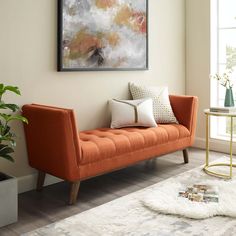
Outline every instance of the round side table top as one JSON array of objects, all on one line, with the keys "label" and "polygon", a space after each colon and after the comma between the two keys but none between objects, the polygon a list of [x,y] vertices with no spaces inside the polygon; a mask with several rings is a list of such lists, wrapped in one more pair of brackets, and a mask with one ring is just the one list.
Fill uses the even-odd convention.
[{"label": "round side table top", "polygon": [[231,113],[225,112],[211,112],[210,109],[204,109],[204,113],[208,115],[219,116],[232,117],[236,117],[236,112],[229,112]]}]

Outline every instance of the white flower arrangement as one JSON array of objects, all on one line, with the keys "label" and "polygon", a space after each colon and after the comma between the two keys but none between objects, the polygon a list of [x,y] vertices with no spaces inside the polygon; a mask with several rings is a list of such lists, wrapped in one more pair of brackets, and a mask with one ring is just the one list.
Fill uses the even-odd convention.
[{"label": "white flower arrangement", "polygon": [[215,75],[211,76],[211,78],[216,79],[218,82],[219,80],[220,85],[224,86],[227,89],[232,89],[233,85],[232,79],[231,78],[232,70],[229,70],[227,71],[222,74],[220,74],[216,73]]}]

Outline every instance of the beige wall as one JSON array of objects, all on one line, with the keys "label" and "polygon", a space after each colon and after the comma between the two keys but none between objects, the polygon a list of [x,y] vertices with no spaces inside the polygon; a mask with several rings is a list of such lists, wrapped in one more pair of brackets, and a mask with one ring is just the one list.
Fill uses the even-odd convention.
[{"label": "beige wall", "polygon": [[199,102],[198,123],[196,135],[197,139],[195,140],[204,139],[205,137],[205,118],[203,113],[203,109],[207,109],[210,105],[210,81],[209,77],[210,71],[210,0],[186,0],[186,93],[191,95],[195,95],[199,97]]},{"label": "beige wall", "polygon": [[[21,105],[28,103],[42,103],[73,108],[76,110],[79,122],[79,126],[81,130],[104,126],[108,125],[109,119],[109,114],[107,106],[107,100],[114,98],[120,98],[125,99],[129,97],[127,86],[129,81],[143,82],[147,84],[160,85],[168,85],[171,93],[182,94],[185,92],[185,0],[149,0],[149,56],[150,68],[148,71],[112,72],[74,72],[68,73],[56,72],[56,42],[57,28],[56,17],[57,13],[56,8],[56,0],[1,0],[0,13],[0,27],[1,31],[0,42],[0,80],[4,83],[19,86],[22,92],[22,96],[18,97],[8,96],[6,100],[15,102]],[[18,143],[15,154],[16,164],[11,164],[4,160],[0,160],[0,169],[16,176],[25,176],[34,172],[28,165],[23,130],[20,124],[14,126],[18,136]]]}]

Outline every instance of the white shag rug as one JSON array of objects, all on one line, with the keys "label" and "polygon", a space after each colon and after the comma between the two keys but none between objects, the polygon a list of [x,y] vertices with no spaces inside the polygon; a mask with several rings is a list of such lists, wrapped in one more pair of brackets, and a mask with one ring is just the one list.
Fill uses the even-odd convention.
[{"label": "white shag rug", "polygon": [[168,214],[178,215],[194,219],[203,219],[215,216],[225,216],[236,217],[236,180],[229,183],[223,182],[216,180],[200,182],[196,179],[196,184],[203,184],[214,186],[218,191],[219,203],[211,202],[207,203],[203,202],[197,202],[191,201],[186,198],[180,197],[178,196],[178,192],[182,190],[186,189],[186,185],[181,183],[175,178],[172,182],[157,189],[151,195],[145,196],[144,200],[142,200],[143,204],[150,209],[159,213]]},{"label": "white shag rug", "polygon": [[[202,166],[166,180],[134,193],[128,195],[81,213],[25,234],[25,236],[109,236],[174,236],[201,236],[230,236],[236,235],[236,218],[219,216],[207,218],[206,217],[217,215],[223,215],[236,216],[236,174],[234,170],[234,178],[231,180],[225,180],[213,177],[208,175],[202,171]],[[183,186],[188,186],[196,183],[217,185],[219,190],[219,203],[206,203],[186,202],[185,199],[177,198],[179,190],[183,190]],[[170,214],[163,214],[158,212],[164,212]],[[182,218],[180,214],[186,215]],[[197,220],[191,218],[202,218]]]}]

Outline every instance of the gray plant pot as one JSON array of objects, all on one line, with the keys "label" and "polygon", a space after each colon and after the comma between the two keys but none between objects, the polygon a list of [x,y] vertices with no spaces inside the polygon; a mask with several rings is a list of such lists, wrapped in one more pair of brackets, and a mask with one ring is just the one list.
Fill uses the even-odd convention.
[{"label": "gray plant pot", "polygon": [[0,172],[0,227],[16,222],[18,217],[18,198],[17,183],[17,179],[11,176],[9,176]]}]

